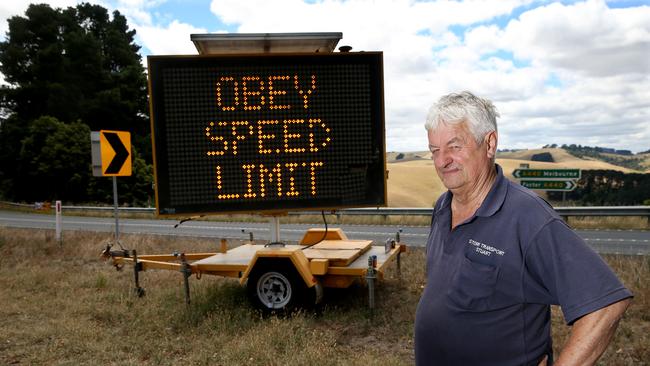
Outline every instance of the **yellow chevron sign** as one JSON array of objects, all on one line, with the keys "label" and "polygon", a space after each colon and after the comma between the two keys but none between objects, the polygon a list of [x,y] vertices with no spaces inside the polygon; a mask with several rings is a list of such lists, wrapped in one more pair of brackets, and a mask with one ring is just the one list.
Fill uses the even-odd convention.
[{"label": "yellow chevron sign", "polygon": [[101,159],[101,170],[103,176],[132,176],[131,144],[130,133],[123,131],[100,130],[100,137]]}]

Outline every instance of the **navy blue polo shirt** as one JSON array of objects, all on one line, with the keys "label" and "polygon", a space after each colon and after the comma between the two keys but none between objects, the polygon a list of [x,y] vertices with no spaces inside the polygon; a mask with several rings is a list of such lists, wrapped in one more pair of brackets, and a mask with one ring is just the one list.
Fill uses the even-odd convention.
[{"label": "navy blue polo shirt", "polygon": [[560,304],[566,323],[571,324],[580,317],[618,301],[632,296],[597,253],[592,250],[574,233],[548,204],[531,191],[506,179],[497,164],[497,177],[489,194],[474,215],[451,231],[451,192],[444,193],[436,203],[427,245],[427,282],[416,312],[415,329],[415,352],[417,365],[496,365],[500,366],[521,365],[536,365],[547,354],[552,358],[552,347],[550,327],[550,304]]}]

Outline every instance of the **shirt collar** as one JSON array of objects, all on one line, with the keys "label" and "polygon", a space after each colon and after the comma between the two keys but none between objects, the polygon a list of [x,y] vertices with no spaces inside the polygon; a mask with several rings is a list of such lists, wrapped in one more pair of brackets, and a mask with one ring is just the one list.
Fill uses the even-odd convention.
[{"label": "shirt collar", "polygon": [[504,177],[502,169],[498,164],[495,164],[497,175],[492,187],[490,191],[479,208],[476,212],[476,216],[488,217],[494,215],[501,207],[504,203],[508,187],[508,180]]},{"label": "shirt collar", "polygon": [[[490,191],[476,212],[474,216],[488,217],[494,215],[501,207],[505,199],[508,187],[508,180],[504,177],[502,169],[499,164],[495,164],[497,175],[492,187]],[[446,191],[441,198],[441,203],[436,213],[446,209],[449,209],[453,195],[450,191]]]}]

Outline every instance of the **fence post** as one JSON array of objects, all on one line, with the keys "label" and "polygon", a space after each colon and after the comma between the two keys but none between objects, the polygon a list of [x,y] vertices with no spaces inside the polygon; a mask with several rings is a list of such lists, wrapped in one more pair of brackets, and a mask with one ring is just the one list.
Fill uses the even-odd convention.
[{"label": "fence post", "polygon": [[62,218],[61,201],[57,200],[55,204],[55,214],[56,230],[55,228],[56,235],[56,239],[59,244],[62,245]]}]

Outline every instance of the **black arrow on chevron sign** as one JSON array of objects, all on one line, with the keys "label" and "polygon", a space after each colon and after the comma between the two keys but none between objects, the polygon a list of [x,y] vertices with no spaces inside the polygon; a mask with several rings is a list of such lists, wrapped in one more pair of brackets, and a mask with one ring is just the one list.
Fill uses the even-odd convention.
[{"label": "black arrow on chevron sign", "polygon": [[117,133],[104,132],[103,134],[115,152],[116,153],[111,162],[107,168],[104,172],[104,174],[118,174],[127,158],[129,157],[129,152],[124,145],[120,139]]}]

